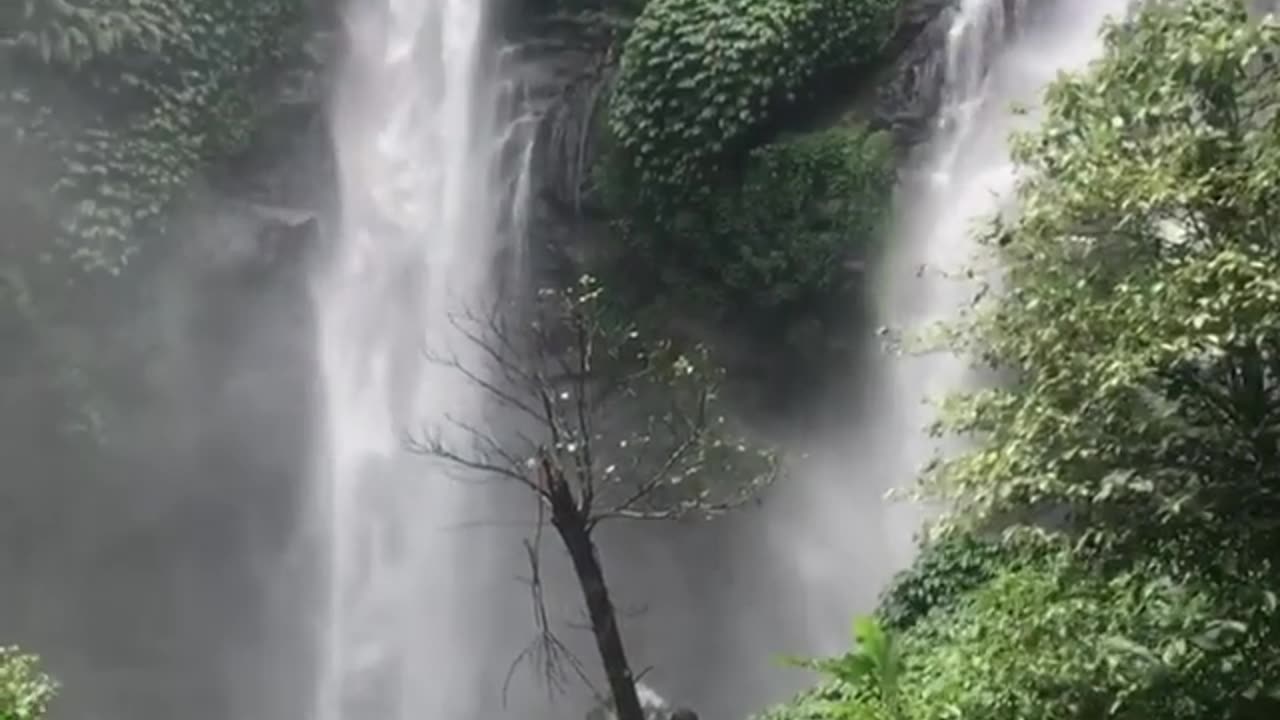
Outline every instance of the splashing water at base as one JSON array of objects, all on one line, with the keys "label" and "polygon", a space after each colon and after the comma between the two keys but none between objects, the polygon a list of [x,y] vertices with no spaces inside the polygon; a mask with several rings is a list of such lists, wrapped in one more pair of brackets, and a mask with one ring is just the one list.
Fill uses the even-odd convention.
[{"label": "splashing water at base", "polygon": [[[496,268],[519,233],[519,213],[527,168],[527,134],[498,122],[507,88],[498,82],[484,32],[486,3],[479,0],[352,0],[344,17],[347,43],[333,110],[333,133],[339,173],[340,221],[325,269],[315,281],[326,427],[316,474],[317,503],[327,546],[327,599],[314,716],[317,720],[404,720],[431,717],[461,719],[473,716],[480,649],[475,639],[488,621],[485,599],[470,596],[468,573],[484,573],[486,544],[458,536],[461,519],[487,502],[485,493],[444,475],[439,467],[404,452],[405,433],[443,428],[447,416],[463,420],[479,415],[482,397],[453,374],[425,361],[423,349],[456,354],[469,363],[466,344],[457,342],[448,319],[452,312],[479,309],[492,297]],[[514,176],[508,167],[512,147],[523,161]]]}]

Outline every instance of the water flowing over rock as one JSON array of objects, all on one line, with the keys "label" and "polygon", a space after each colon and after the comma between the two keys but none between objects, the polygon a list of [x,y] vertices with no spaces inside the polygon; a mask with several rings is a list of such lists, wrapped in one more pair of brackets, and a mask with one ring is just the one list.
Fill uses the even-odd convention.
[{"label": "water flowing over rock", "polygon": [[315,462],[314,511],[326,542],[326,606],[321,618],[322,650],[314,716],[320,720],[407,720],[420,717],[467,718],[481,714],[479,679],[491,656],[479,639],[496,627],[495,603],[482,588],[494,574],[485,542],[465,541],[457,530],[475,513],[492,511],[489,495],[404,452],[403,437],[417,431],[453,433],[451,422],[485,423],[481,391],[447,369],[426,362],[422,350],[457,355],[469,367],[483,368],[483,359],[461,346],[449,319],[453,313],[483,312],[508,269],[518,268],[528,143],[518,118],[503,117],[512,88],[498,73],[485,23],[487,4],[476,0],[352,1],[343,16],[347,48],[337,80],[333,122],[340,214],[325,267],[315,278],[324,415],[321,451]]}]

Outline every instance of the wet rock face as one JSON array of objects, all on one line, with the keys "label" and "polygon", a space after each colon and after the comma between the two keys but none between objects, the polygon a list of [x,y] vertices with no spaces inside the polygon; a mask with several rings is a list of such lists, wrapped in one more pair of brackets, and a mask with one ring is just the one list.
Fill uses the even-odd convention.
[{"label": "wet rock face", "polygon": [[945,66],[943,50],[951,23],[954,0],[913,0],[904,4],[899,21],[899,30],[890,44],[891,65],[875,84],[871,113],[873,124],[891,131],[900,145],[913,145],[924,139],[930,122],[936,115],[941,105]]}]

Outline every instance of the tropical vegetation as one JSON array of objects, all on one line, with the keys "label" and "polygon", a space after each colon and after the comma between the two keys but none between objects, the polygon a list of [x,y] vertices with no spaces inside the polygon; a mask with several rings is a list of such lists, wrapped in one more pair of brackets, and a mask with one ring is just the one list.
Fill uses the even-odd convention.
[{"label": "tropical vegetation", "polygon": [[[827,685],[765,716],[773,720],[832,718],[1257,719],[1280,716],[1280,504],[1280,285],[1280,24],[1250,21],[1241,2],[1148,2],[1129,19],[1106,27],[1104,56],[1084,72],[1060,78],[1046,93],[1044,124],[1016,139],[1015,158],[1024,170],[1016,217],[994,225],[985,238],[1002,271],[1001,292],[985,296],[949,335],[958,350],[999,371],[1000,384],[954,397],[939,430],[971,438],[970,449],[940,460],[922,480],[921,492],[949,506],[914,566],[887,591],[873,625],[888,640],[862,640],[849,656],[813,665],[832,678]],[[867,670],[860,657],[892,644],[892,672]]]}]

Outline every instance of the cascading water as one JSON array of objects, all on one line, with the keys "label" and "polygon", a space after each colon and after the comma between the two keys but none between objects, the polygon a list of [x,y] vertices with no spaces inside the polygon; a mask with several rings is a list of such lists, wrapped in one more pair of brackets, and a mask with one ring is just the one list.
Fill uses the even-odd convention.
[{"label": "cascading water", "polygon": [[[962,0],[948,35],[943,102],[936,133],[903,174],[890,247],[876,278],[878,315],[882,326],[910,335],[956,317],[973,297],[979,281],[996,282],[983,275],[975,236],[980,224],[1010,201],[1017,173],[1009,155],[1009,134],[1035,116],[1015,114],[1014,105],[1033,107],[1048,84],[1061,71],[1079,70],[1100,53],[1103,18],[1124,16],[1132,0]],[[857,444],[886,491],[910,486],[923,466],[935,454],[952,448],[930,438],[923,429],[937,418],[933,402],[978,380],[967,362],[946,351],[917,354],[910,352],[879,357],[869,370],[877,382],[864,418],[866,438]],[[921,509],[901,504],[887,510],[884,542],[900,565],[908,561],[913,548],[904,529],[918,526]]]},{"label": "cascading water", "polygon": [[[889,327],[913,329],[953,317],[973,295],[974,286],[958,279],[974,260],[976,224],[998,210],[1008,200],[1016,177],[1007,146],[1010,132],[1016,129],[1013,105],[1032,106],[1058,71],[1080,69],[1101,51],[1100,27],[1105,16],[1123,16],[1131,0],[1060,0],[1051,3],[999,0],[964,0],[950,32],[943,108],[937,135],[923,153],[923,161],[907,172],[900,197],[897,225],[880,279],[880,313]],[[902,458],[918,465],[933,451],[918,429],[932,419],[932,412],[921,408],[921,396],[934,397],[963,386],[970,378],[967,364],[948,353],[893,357],[886,368],[893,380],[883,405],[904,410],[901,420],[912,425],[901,437],[916,439],[905,447]],[[914,465],[892,473],[900,478],[914,474]]]},{"label": "cascading water", "polygon": [[[883,258],[872,271],[875,324],[909,336],[960,313],[977,288],[964,276],[977,248],[972,235],[978,221],[1002,208],[1016,179],[1009,157],[1008,135],[1015,125],[1014,103],[1033,104],[1058,70],[1077,69],[1100,52],[1099,30],[1104,16],[1124,14],[1130,0],[963,0],[953,9],[943,55],[943,102],[934,136],[910,158],[901,175],[893,222]],[[937,412],[928,402],[976,381],[966,361],[947,353],[889,353],[869,346],[866,361],[858,367],[857,396],[840,410],[821,438],[809,441],[812,457],[791,484],[779,490],[766,519],[771,587],[785,587],[789,613],[803,617],[788,633],[786,651],[840,653],[849,643],[843,631],[853,613],[869,610],[891,572],[908,564],[915,550],[914,536],[928,509],[905,503],[883,503],[884,492],[910,486],[926,462],[943,447],[924,431]],[[762,618],[744,616],[735,621],[743,633],[764,639]],[[777,639],[753,641],[761,653],[778,652]]]},{"label": "cascading water", "polygon": [[[499,115],[511,90],[499,81],[485,32],[486,4],[480,0],[352,0],[344,17],[347,43],[333,110],[333,134],[339,171],[340,223],[325,269],[314,285],[319,312],[321,369],[327,428],[317,472],[318,507],[327,547],[327,598],[314,719],[323,720],[465,719],[474,716],[480,650],[476,639],[491,622],[484,597],[471,592],[475,576],[487,574],[486,542],[461,537],[455,529],[486,500],[485,492],[446,476],[437,465],[405,453],[404,434],[419,428],[440,429],[450,417],[464,420],[479,415],[484,398],[453,373],[427,362],[422,349],[455,353],[468,363],[467,344],[455,342],[449,314],[480,309],[489,299],[517,240],[528,155],[523,123],[505,125]],[[521,163],[511,170],[512,148]]]}]

